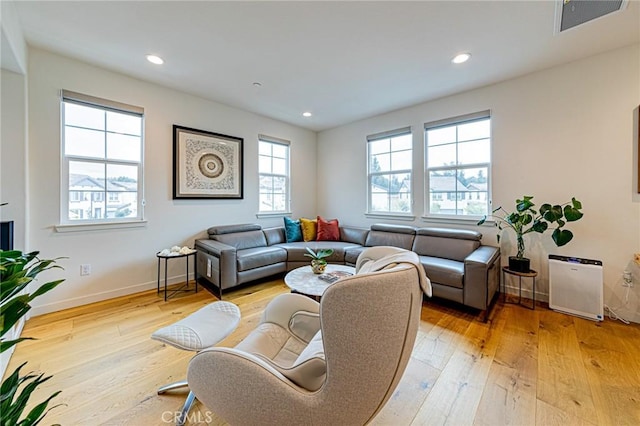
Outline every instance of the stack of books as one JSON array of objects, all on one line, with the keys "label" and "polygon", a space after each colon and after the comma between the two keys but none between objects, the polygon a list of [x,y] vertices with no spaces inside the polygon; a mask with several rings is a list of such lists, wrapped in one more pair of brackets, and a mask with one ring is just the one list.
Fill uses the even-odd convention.
[{"label": "stack of books", "polygon": [[333,283],[342,278],[353,275],[353,273],[345,271],[332,271],[334,272],[330,272],[319,275],[318,278],[329,283]]}]

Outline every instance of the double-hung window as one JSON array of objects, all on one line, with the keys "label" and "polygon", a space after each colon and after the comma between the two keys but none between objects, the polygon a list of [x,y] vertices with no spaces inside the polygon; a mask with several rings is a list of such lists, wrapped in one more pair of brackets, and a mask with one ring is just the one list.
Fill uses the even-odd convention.
[{"label": "double-hung window", "polygon": [[290,189],[289,158],[290,142],[285,140],[259,134],[259,213],[288,213],[290,208]]},{"label": "double-hung window", "polygon": [[412,212],[412,135],[410,127],[367,136],[368,176],[368,213],[375,214],[408,215]]},{"label": "double-hung window", "polygon": [[447,218],[477,217],[489,214],[491,154],[491,120],[489,110],[477,113],[425,124],[425,145],[426,167],[425,176],[427,193],[425,198],[427,216]]},{"label": "double-hung window", "polygon": [[144,109],[137,107],[63,90],[62,95],[62,169],[61,224],[105,223],[143,220],[143,125]]}]

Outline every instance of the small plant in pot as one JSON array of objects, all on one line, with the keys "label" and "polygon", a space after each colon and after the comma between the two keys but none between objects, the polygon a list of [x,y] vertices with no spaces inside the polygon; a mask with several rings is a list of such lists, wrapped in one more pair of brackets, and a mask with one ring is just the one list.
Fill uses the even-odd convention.
[{"label": "small plant in pot", "polygon": [[491,215],[484,216],[477,224],[483,225],[489,216],[496,219],[495,225],[500,230],[497,235],[498,242],[500,242],[501,233],[505,228],[515,231],[517,244],[517,255],[509,257],[509,269],[519,272],[528,272],[530,268],[530,260],[524,256],[525,250],[524,235],[532,232],[543,233],[551,227],[555,227],[551,236],[552,240],[558,247],[566,245],[573,239],[573,234],[570,230],[562,229],[567,223],[577,221],[583,217],[581,210],[582,204],[573,197],[570,202],[559,205],[544,204],[536,211],[532,202],[533,196],[523,196],[523,199],[516,199],[515,212],[510,212],[501,207],[494,209]]},{"label": "small plant in pot", "polygon": [[324,273],[327,263],[325,259],[333,254],[334,250],[332,249],[319,249],[315,252],[308,247],[306,247],[307,253],[303,255],[311,258],[311,266],[313,273],[318,274]]}]

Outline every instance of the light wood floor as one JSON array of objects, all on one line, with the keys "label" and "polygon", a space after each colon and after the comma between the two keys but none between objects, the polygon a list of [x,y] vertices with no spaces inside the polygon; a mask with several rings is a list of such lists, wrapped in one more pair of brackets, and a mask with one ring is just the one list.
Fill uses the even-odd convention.
[{"label": "light wood floor", "polygon": [[[597,323],[553,312],[542,306],[533,311],[517,305],[497,303],[488,323],[480,322],[480,315],[441,303],[427,302],[423,308],[421,324],[412,359],[396,392],[373,423],[379,425],[640,425],[640,325],[629,326],[608,320]],[[183,295],[166,302],[153,291],[32,318],[27,324],[23,335],[39,338],[19,344],[7,371],[28,359],[27,368],[53,374],[53,378],[38,390],[35,401],[43,399],[55,390],[63,391],[54,401],[66,404],[50,412],[43,423],[69,425],[168,425],[184,400],[185,393],[157,395],[155,391],[161,385],[183,379],[191,353],[165,346],[148,338],[154,330],[174,322],[216,299],[206,291]],[[288,290],[281,279],[229,292],[225,299],[240,305],[243,317],[240,327],[220,345],[235,345],[255,326],[264,307],[274,296]],[[190,413],[190,424],[225,424],[200,403]]]}]

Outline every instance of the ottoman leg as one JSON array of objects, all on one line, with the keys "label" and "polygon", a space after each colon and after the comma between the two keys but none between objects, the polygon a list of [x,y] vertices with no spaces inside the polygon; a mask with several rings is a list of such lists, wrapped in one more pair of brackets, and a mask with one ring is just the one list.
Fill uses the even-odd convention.
[{"label": "ottoman leg", "polygon": [[187,416],[195,400],[195,395],[190,391],[181,410],[180,414],[176,423],[176,426],[183,426],[187,420]]},{"label": "ottoman leg", "polygon": [[181,388],[189,386],[186,380],[185,380],[177,382],[173,383],[163,386],[162,387],[158,389],[157,394],[160,395],[172,390]]}]

